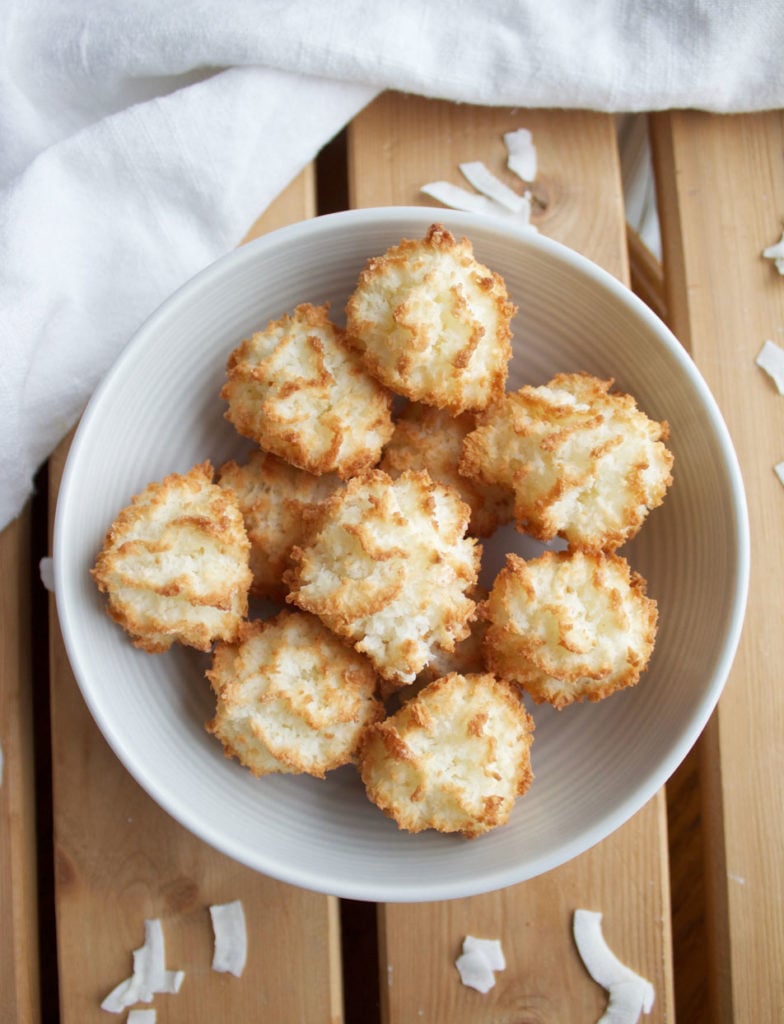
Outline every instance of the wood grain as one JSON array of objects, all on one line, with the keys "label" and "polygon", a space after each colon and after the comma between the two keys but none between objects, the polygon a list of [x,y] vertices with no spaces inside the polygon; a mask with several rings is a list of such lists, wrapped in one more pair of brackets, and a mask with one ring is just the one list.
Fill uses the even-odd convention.
[{"label": "wood grain", "polygon": [[0,1022],[36,1022],[40,1019],[36,857],[36,817],[33,712],[33,672],[31,656],[31,569],[30,510],[28,506],[0,535],[0,709],[0,748],[2,752],[2,773],[0,785],[0,931],[3,953],[0,957]]},{"label": "wood grain", "polygon": [[[597,1020],[605,1004],[604,995],[585,972],[571,940],[571,915],[579,907],[603,911],[606,939],[620,957],[654,982],[657,996],[650,1022],[673,1019],[671,947],[664,796],[662,792],[612,837],[572,862],[541,877],[497,893],[444,903],[384,906],[380,919],[382,1010],[386,1024],[409,1024],[412,1020],[465,1022],[574,1021],[576,1006],[585,1021]],[[459,183],[458,163],[480,158],[498,175],[505,178],[503,132],[525,126],[532,130],[540,167],[535,188],[535,222],[543,233],[571,245],[627,283],[629,278],[620,177],[613,119],[607,116],[563,111],[516,111],[459,106],[386,93],[354,120],[349,133],[349,176],[352,206],[433,204],[419,192],[424,183],[443,178]],[[461,986],[453,963],[466,933],[501,939],[509,965],[487,997]]]},{"label": "wood grain", "polygon": [[[131,778],[106,744],[90,716],[71,673],[56,625],[51,639],[51,702],[54,781],[57,930],[62,1024],[106,1021],[99,1002],[132,971],[131,951],[143,943],[145,917],[162,917],[167,947],[167,966],[187,972],[179,995],[155,997],[159,1021],[272,1020],[335,1023],[343,1019],[337,905],[335,900],[276,882],[246,868],[211,849],[168,817]],[[239,898],[243,900],[249,931],[249,963],[241,979],[211,971],[212,935],[208,905]],[[249,237],[296,218],[310,216],[314,209],[312,171],[304,173],[252,228]],[[67,447],[62,446],[52,461],[52,493],[54,498]]]},{"label": "wood grain", "polygon": [[749,503],[752,550],[751,586],[744,631],[730,679],[700,747],[705,837],[712,1021],[780,1021],[784,1012],[784,801],[780,780],[784,754],[784,695],[781,688],[784,642],[781,618],[784,605],[784,494],[772,466],[784,458],[784,399],[753,361],[766,338],[784,346],[784,281],[760,253],[780,238],[784,213],[784,114],[777,112],[732,117],[680,111],[653,117],[653,136],[669,315],[674,330],[686,343],[720,405],[738,453]]}]

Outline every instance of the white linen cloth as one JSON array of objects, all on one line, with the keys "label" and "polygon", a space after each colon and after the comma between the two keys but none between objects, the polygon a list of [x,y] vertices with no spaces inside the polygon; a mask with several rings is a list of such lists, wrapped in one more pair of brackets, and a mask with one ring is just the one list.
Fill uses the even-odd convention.
[{"label": "white linen cloth", "polygon": [[77,418],[95,386],[139,324],[177,286],[237,244],[262,210],[354,114],[385,88],[473,103],[522,107],[558,106],[624,112],[689,106],[716,111],[745,111],[784,107],[784,15],[779,0],[532,0],[382,0],[165,0],[0,0],[0,529],[18,514],[29,494],[36,469]]}]

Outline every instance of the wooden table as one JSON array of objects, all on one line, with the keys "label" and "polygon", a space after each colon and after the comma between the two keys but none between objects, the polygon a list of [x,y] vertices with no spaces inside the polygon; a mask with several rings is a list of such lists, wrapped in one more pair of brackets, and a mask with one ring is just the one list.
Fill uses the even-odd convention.
[{"label": "wooden table", "polygon": [[[693,112],[661,113],[650,118],[664,247],[663,271],[626,240],[614,120],[592,113],[474,108],[387,93],[366,109],[262,217],[250,233],[347,206],[428,204],[418,188],[437,177],[458,181],[457,163],[480,158],[503,177],[503,131],[530,127],[539,153],[534,219],[543,234],[562,240],[629,283],[661,308],[705,375],[726,417],[744,472],[751,514],[753,563],[748,616],[736,663],[717,712],[691,755],[665,789],[615,834],[568,865],[501,892],[446,903],[374,906],[304,892],[254,873],[207,847],[162,812],[129,776],[104,742],[82,700],[65,658],[54,606],[37,579],[67,446],[53,456],[28,509],[0,537],[2,620],[0,730],[5,769],[0,790],[0,1021],[100,1022],[113,1019],[98,1007],[103,996],[130,971],[130,951],[141,944],[145,917],[164,919],[168,963],[188,972],[180,994],[155,998],[159,1022],[391,1022],[591,1023],[601,1015],[606,996],[585,972],[571,939],[570,920],[576,906],[602,910],[607,942],[622,959],[656,985],[652,1022],[701,1020],[767,1022],[784,1019],[784,821],[781,776],[784,765],[784,492],[771,467],[784,458],[784,400],[753,361],[766,337],[784,344],[784,283],[760,251],[779,238],[784,210],[784,115],[714,116]],[[209,904],[242,898],[249,923],[250,961],[241,979],[212,972]],[[509,965],[485,997],[461,985],[453,963],[466,933],[501,938]]]}]

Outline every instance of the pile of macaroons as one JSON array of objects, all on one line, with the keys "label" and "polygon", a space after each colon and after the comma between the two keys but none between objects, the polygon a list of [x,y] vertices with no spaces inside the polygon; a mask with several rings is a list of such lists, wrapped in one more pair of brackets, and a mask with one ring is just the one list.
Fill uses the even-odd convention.
[{"label": "pile of macaroons", "polygon": [[[652,421],[610,383],[582,373],[560,373],[545,385],[505,392],[515,310],[500,276],[478,262],[469,242],[434,224],[422,240],[405,240],[367,262],[347,303],[345,329],[330,321],[328,308],[302,304],[241,343],[229,357],[222,392],[228,420],[256,446],[243,465],[230,461],[215,473],[208,462],[148,485],[112,523],[92,573],[114,618],[141,649],[159,653],[176,642],[213,653],[209,678],[217,708],[206,728],[254,775],[285,772],[317,776],[350,762],[356,765],[369,798],[405,830],[435,829],[474,837],[507,821],[516,799],[530,786],[533,722],[521,697],[562,707],[581,700],[598,700],[636,683],[648,664],[656,634],[657,610],[644,581],[616,551],[639,530],[672,481],[666,424]],[[507,522],[542,542],[560,538],[559,548],[527,560],[512,554],[487,591],[478,586],[483,538]],[[248,619],[249,596],[272,599],[284,606],[270,618]]]}]

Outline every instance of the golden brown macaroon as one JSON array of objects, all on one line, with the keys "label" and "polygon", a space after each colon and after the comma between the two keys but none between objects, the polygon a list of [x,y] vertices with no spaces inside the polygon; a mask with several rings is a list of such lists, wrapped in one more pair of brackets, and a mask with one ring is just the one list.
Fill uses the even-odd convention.
[{"label": "golden brown macaroon", "polygon": [[545,542],[559,535],[572,546],[588,550],[614,550],[638,532],[650,510],[660,505],[671,482],[672,455],[665,445],[668,435],[668,424],[655,422],[638,409],[632,396],[609,391],[613,381],[602,381],[585,373],[558,374],[546,386],[520,388],[479,416],[477,429],[466,437],[460,468],[465,475],[483,482],[506,485],[515,491],[515,518],[519,529]]},{"label": "golden brown macaroon", "polygon": [[315,475],[334,472],[344,479],[375,465],[392,433],[391,394],[367,373],[356,353],[345,344],[345,332],[329,320],[328,307],[303,304],[246,340],[231,353],[227,363],[227,380],[220,394],[228,403],[226,417],[242,435],[256,442],[260,447]]},{"label": "golden brown macaroon", "polygon": [[546,551],[542,556],[528,561],[509,553],[506,566],[498,575],[487,600],[478,613],[489,622],[484,642],[488,669],[522,686],[538,703],[548,702],[558,708],[583,700],[597,701],[622,688],[635,685],[648,664],[654,645],[657,626],[657,603],[645,595],[646,581],[630,569],[628,562],[616,554]]},{"label": "golden brown macaroon", "polygon": [[163,481],[151,483],[114,519],[92,572],[99,589],[108,595],[108,614],[126,630],[136,646],[150,652],[166,651],[175,641],[206,652],[215,640],[233,640],[246,611],[250,581],[249,544],[236,498],[213,483],[210,462],[193,467],[187,474],[169,474]]},{"label": "golden brown macaroon", "polygon": [[385,473],[377,469],[350,481],[318,506],[307,541],[292,550],[293,567],[284,577],[291,591],[286,600],[318,615],[328,627],[354,644],[357,650],[367,655],[380,675],[397,686],[412,682],[437,646],[449,650],[467,635],[476,604],[466,594],[476,583],[481,550],[473,539],[465,536],[470,511],[452,489],[434,483],[426,472],[407,472],[394,481]]},{"label": "golden brown macaroon", "polygon": [[344,644],[315,618],[301,612],[285,610],[270,620],[245,623],[235,644],[218,644],[208,676],[216,697],[216,714],[205,728],[222,742],[226,756],[236,758],[256,776],[278,773],[303,773],[318,777],[353,760],[361,730],[383,716],[383,707],[375,695],[376,676],[367,660]]},{"label": "golden brown macaroon", "polygon": [[[388,707],[396,710],[403,702],[411,699],[427,685],[435,680],[453,673],[464,675],[485,673],[487,669],[485,661],[483,640],[487,629],[487,621],[477,616],[469,624],[469,633],[465,638],[456,643],[453,650],[446,651],[438,647],[433,649],[430,659],[417,675],[413,683],[402,687],[379,679],[379,693],[382,699],[389,702]],[[467,595],[478,605],[488,597],[486,589],[478,585]]]},{"label": "golden brown macaroon", "polygon": [[[477,615],[469,624],[469,633],[465,638],[457,643],[452,651],[446,651],[440,648],[435,649],[430,660],[417,676],[416,685],[425,684],[453,673],[464,675],[483,674],[486,670],[484,655],[484,638],[488,623]],[[469,595],[478,605],[490,596],[486,589],[478,585],[472,589]],[[403,696],[408,696],[405,690]]]},{"label": "golden brown macaroon", "polygon": [[282,601],[287,593],[282,577],[289,564],[289,554],[292,547],[303,539],[307,511],[330,495],[342,483],[335,474],[314,475],[299,469],[269,453],[258,450],[251,453],[243,465],[231,460],[218,469],[218,484],[234,493],[241,509],[250,543],[250,565],[253,576],[251,592],[254,596]]},{"label": "golden brown macaroon", "polygon": [[394,477],[407,470],[426,469],[435,481],[454,487],[471,510],[469,532],[474,536],[487,537],[500,525],[512,520],[514,501],[512,489],[496,485],[481,484],[462,475],[459,471],[464,439],[476,426],[475,414],[468,412],[453,417],[449,412],[418,403],[409,403],[397,418],[393,435],[385,449],[379,467]]},{"label": "golden brown macaroon", "polygon": [[443,832],[458,832],[471,839],[507,822],[517,797],[527,790],[533,777],[529,759],[534,727],[514,686],[489,674],[449,675],[430,684],[392,716],[364,730],[358,754],[359,770],[369,798],[386,814],[395,820],[400,828],[414,833],[431,828]]},{"label": "golden brown macaroon", "polygon": [[382,255],[369,259],[346,306],[348,342],[360,352],[369,370],[385,385],[405,397],[459,413],[469,409],[483,409],[503,394],[511,351],[511,321],[516,309],[509,300],[503,279],[476,260],[471,244],[465,237],[457,241],[442,225],[432,224],[423,240],[403,240]]}]

